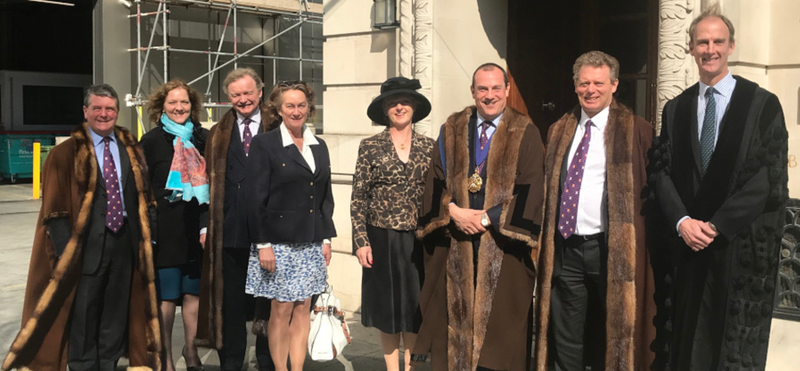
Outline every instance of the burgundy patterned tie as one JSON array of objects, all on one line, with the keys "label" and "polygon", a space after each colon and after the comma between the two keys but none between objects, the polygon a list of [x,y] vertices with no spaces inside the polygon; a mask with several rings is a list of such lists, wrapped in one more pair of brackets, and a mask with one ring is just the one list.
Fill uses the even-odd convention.
[{"label": "burgundy patterned tie", "polygon": [[[480,146],[480,150],[483,151],[485,146],[488,142],[487,130],[491,123],[491,122],[487,120],[482,123],[480,127],[481,129],[481,133],[479,139]],[[477,173],[480,174],[485,163],[484,159],[477,167]]]},{"label": "burgundy patterned tie", "polygon": [[123,208],[121,200],[118,176],[114,158],[109,147],[110,137],[104,137],[104,156],[103,175],[107,192],[107,207],[105,219],[106,226],[114,232],[118,232],[123,223]]},{"label": "burgundy patterned tie", "polygon": [[561,196],[560,215],[558,229],[565,240],[575,232],[577,212],[577,208],[584,169],[589,147],[591,135],[590,129],[593,124],[590,119],[586,124],[585,132],[576,150],[569,166],[565,183]]},{"label": "burgundy patterned tie", "polygon": [[243,120],[244,127],[243,134],[243,145],[244,151],[246,155],[249,155],[250,144],[252,139],[252,134],[250,130],[249,125],[252,121],[249,117]]}]

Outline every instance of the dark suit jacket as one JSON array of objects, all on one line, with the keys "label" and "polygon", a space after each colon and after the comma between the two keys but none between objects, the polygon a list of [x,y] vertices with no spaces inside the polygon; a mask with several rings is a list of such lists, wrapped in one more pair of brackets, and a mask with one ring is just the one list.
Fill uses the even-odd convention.
[{"label": "dark suit jacket", "polygon": [[[230,144],[228,148],[225,181],[223,221],[223,247],[249,248],[251,238],[248,230],[247,215],[247,206],[248,201],[244,196],[244,187],[247,171],[248,157],[245,153],[240,137],[238,125],[234,122],[231,129],[230,138]],[[264,129],[260,126],[258,132]]]},{"label": "dark suit jacket", "polygon": [[[105,246],[105,215],[107,208],[107,193],[100,168],[103,164],[98,164],[98,173],[97,190],[91,212],[91,221],[87,227],[86,240],[84,245],[82,274],[92,274],[99,269]],[[131,242],[133,247],[136,248],[140,234],[138,194],[133,176],[130,159],[124,146],[121,141],[117,140],[119,151],[121,171],[121,184],[127,216],[126,224],[129,229],[129,235],[137,239]],[[134,257],[139,255],[135,252]]]},{"label": "dark suit jacket", "polygon": [[250,160],[248,165],[247,194],[249,209],[248,218],[253,243],[288,243],[319,242],[336,236],[332,216],[334,203],[332,194],[330,160],[326,143],[318,137],[319,145],[310,146],[314,157],[316,168],[313,174],[295,145],[283,147],[280,130],[274,130],[257,136],[251,141]]},{"label": "dark suit jacket", "polygon": [[[142,137],[140,143],[146,157],[153,194],[157,202],[157,209],[159,224],[159,228],[153,231],[154,240],[158,242],[156,246],[155,263],[158,268],[182,265],[190,261],[194,261],[200,258],[202,249],[199,241],[200,219],[207,211],[208,205],[199,205],[196,199],[189,201],[170,202],[165,198],[173,192],[165,189],[174,153],[173,141],[175,136],[166,132],[159,126],[148,132]],[[205,151],[205,142],[209,130],[201,129],[199,138],[193,138],[192,142],[202,156]]]}]

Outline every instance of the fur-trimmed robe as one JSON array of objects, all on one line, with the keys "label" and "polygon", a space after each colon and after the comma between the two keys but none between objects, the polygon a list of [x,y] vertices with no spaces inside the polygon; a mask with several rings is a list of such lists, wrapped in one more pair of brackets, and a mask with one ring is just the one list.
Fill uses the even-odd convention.
[{"label": "fur-trimmed robe", "polygon": [[[420,297],[423,320],[413,352],[415,364],[424,361],[428,352],[432,354],[431,365],[433,370],[474,370],[479,366],[500,370],[523,370],[529,357],[530,315],[535,278],[535,263],[531,258],[538,256],[538,236],[542,213],[544,180],[543,175],[543,146],[539,132],[527,117],[507,107],[491,141],[486,168],[484,209],[501,207],[500,224],[491,226],[481,235],[476,282],[474,273],[472,237],[459,232],[450,220],[449,207],[451,200],[463,207],[469,206],[468,177],[470,173],[470,138],[471,133],[469,122],[477,108],[469,107],[450,116],[445,123],[433,153],[425,190],[417,234],[425,243],[425,280]],[[446,178],[438,144],[444,140]]]},{"label": "fur-trimmed robe", "polygon": [[[103,181],[99,174],[97,161],[88,127],[85,123],[71,133],[71,138],[52,149],[43,167],[43,190],[42,205],[36,227],[22,317],[22,326],[1,369],[66,370],[69,334],[69,319],[75,292],[81,275],[83,233],[87,230],[94,201],[97,181]],[[149,185],[146,164],[141,148],[129,131],[118,126],[114,128],[116,138],[126,147],[138,195],[138,210],[128,210],[129,215],[137,212],[141,233],[135,237],[138,244],[138,265],[133,271],[128,323],[129,332],[127,355],[130,361],[130,370],[160,370],[162,346],[156,291],[154,280],[153,251],[151,243],[149,213],[154,211],[155,203]],[[51,237],[59,226],[69,240],[59,260],[56,255]]]},{"label": "fur-trimmed robe", "polygon": [[[720,123],[718,139],[705,175],[700,174],[700,148],[698,134],[697,105],[699,85],[695,84],[666,104],[663,113],[663,126],[653,155],[650,179],[661,218],[650,231],[654,234],[652,260],[656,281],[658,314],[654,321],[659,334],[653,345],[657,355],[652,370],[765,370],[776,288],[776,280],[788,191],[788,137],[781,105],[777,97],[754,83],[735,75],[736,83],[728,108]],[[685,215],[714,224],[720,233],[708,247],[697,252],[691,250],[676,231],[677,222]]]},{"label": "fur-trimmed robe", "polygon": [[[223,316],[222,312],[223,290],[223,267],[222,258],[224,223],[225,187],[228,151],[232,135],[239,135],[238,129],[236,125],[236,113],[235,109],[230,109],[210,131],[206,141],[205,154],[209,178],[210,194],[207,228],[206,243],[203,253],[203,265],[201,279],[200,300],[198,318],[198,327],[195,343],[198,346],[219,349],[223,347]],[[273,129],[278,126],[264,103],[260,108],[262,121],[259,134]]]},{"label": "fur-trimmed robe", "polygon": [[[634,115],[625,105],[612,101],[604,134],[606,157],[607,244],[608,248],[607,267],[606,319],[605,366],[606,371],[623,370],[647,370],[653,358],[648,346],[655,336],[655,328],[650,324],[655,312],[653,278],[645,242],[645,224],[642,192],[646,182],[647,153],[651,146],[654,132],[652,126],[642,118]],[[550,306],[555,250],[554,236],[557,232],[558,208],[563,182],[561,172],[564,160],[570,161],[572,154],[568,154],[582,109],[578,106],[563,116],[549,128],[545,172],[547,188],[543,236],[539,259],[539,278],[537,290],[537,313],[536,370],[544,371],[548,370],[548,333],[550,322]]]}]

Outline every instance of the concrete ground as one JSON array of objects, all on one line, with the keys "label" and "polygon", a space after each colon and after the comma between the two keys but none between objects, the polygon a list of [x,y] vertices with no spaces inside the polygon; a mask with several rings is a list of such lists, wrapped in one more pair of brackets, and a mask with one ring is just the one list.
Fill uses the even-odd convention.
[{"label": "concrete ground", "polygon": [[[0,345],[0,359],[4,359],[11,344],[19,329],[34,228],[41,202],[32,198],[31,183],[10,184],[0,182],[0,304]],[[307,358],[304,369],[332,371],[337,370],[385,370],[377,330],[361,327],[358,313],[348,313],[348,323],[352,332],[353,341],[336,360],[327,362],[315,362]],[[797,369],[796,353],[800,346],[800,322],[775,319],[773,322],[767,366],[767,371],[785,371]],[[176,318],[173,340],[173,354],[176,358],[176,370],[185,371],[185,363],[180,356],[184,343],[182,336],[183,329],[182,322]],[[219,363],[216,352],[201,348],[200,355],[207,371],[219,371]],[[253,335],[249,336],[250,343],[246,363],[248,370],[256,370]],[[124,358],[117,369],[124,370]],[[429,370],[427,366],[421,370]]]}]

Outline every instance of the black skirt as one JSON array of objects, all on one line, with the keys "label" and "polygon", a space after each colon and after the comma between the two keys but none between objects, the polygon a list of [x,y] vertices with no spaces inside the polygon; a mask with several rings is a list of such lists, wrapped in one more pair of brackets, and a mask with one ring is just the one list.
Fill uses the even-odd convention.
[{"label": "black skirt", "polygon": [[400,231],[376,227],[368,224],[367,233],[372,250],[373,260],[372,268],[362,268],[362,285],[361,322],[366,327],[374,327],[385,333],[392,334],[403,332],[417,333],[421,322],[421,313],[419,307],[419,295],[423,278],[422,246],[415,237],[414,231]]}]

